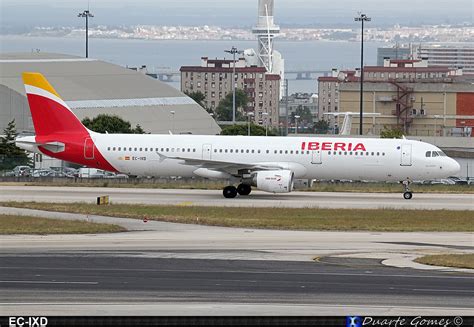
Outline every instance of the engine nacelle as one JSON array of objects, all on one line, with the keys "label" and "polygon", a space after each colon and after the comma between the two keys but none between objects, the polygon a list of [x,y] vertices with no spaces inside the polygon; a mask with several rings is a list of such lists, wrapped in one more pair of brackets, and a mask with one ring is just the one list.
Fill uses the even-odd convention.
[{"label": "engine nacelle", "polygon": [[294,175],[292,171],[288,170],[278,170],[274,171],[259,171],[254,174],[252,181],[252,185],[263,191],[273,193],[288,193],[292,191],[293,187],[293,183]]}]

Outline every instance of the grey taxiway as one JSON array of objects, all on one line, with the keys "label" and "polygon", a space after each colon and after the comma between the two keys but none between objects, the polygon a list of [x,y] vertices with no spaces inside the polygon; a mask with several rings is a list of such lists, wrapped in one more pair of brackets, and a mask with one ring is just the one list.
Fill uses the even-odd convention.
[{"label": "grey taxiway", "polygon": [[44,314],[54,315],[330,315],[360,314],[459,315],[472,314],[474,303],[474,275],[471,270],[443,269],[415,264],[412,259],[428,253],[472,253],[474,249],[473,233],[399,233],[278,231],[214,227],[106,217],[69,214],[10,208],[0,208],[0,213],[20,214],[65,219],[76,219],[119,224],[127,228],[130,232],[104,235],[13,235],[0,237],[0,315]]}]

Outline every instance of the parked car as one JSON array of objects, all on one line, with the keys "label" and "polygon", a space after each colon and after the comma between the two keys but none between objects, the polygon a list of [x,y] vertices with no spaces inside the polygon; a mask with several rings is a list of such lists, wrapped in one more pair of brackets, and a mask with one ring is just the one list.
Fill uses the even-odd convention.
[{"label": "parked car", "polygon": [[437,180],[433,180],[429,181],[429,184],[434,185],[454,185],[456,184],[455,181],[448,179],[435,179]]},{"label": "parked car", "polygon": [[19,177],[30,176],[31,171],[31,167],[27,166],[17,166],[13,169],[14,175],[15,177]]},{"label": "parked car", "polygon": [[448,179],[454,181],[456,185],[468,185],[468,181],[466,179],[458,178],[460,177],[451,176],[449,177],[448,178]]}]

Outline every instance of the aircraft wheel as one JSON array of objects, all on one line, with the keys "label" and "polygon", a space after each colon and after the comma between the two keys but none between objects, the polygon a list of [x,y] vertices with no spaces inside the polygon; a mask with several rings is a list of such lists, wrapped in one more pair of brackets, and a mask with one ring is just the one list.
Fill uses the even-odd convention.
[{"label": "aircraft wheel", "polygon": [[223,194],[225,198],[235,198],[237,195],[237,191],[236,187],[232,186],[228,186],[223,189]]},{"label": "aircraft wheel", "polygon": [[252,189],[251,190],[251,186],[247,184],[240,184],[239,186],[238,184],[237,190],[238,194],[243,195],[241,196],[246,196],[250,194]]},{"label": "aircraft wheel", "polygon": [[404,199],[408,200],[412,199],[413,195],[412,192],[405,192],[403,195]]}]

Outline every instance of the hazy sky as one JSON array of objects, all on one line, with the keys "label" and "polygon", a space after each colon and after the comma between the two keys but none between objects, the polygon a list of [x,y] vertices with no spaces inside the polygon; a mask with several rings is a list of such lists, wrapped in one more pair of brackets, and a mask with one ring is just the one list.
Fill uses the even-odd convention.
[{"label": "hazy sky", "polygon": [[[83,22],[77,17],[77,13],[87,8],[90,1],[90,10],[96,15],[91,24],[121,25],[147,24],[162,25],[212,25],[244,27],[253,25],[256,20],[257,0],[137,0],[0,0],[1,22],[2,29],[38,26],[80,26]],[[398,23],[405,25],[458,23],[473,23],[474,9],[474,0],[333,0],[275,0],[275,14],[277,23],[283,26],[296,25],[327,25],[354,26],[353,16],[361,10],[373,18],[372,26],[392,25]]]}]

